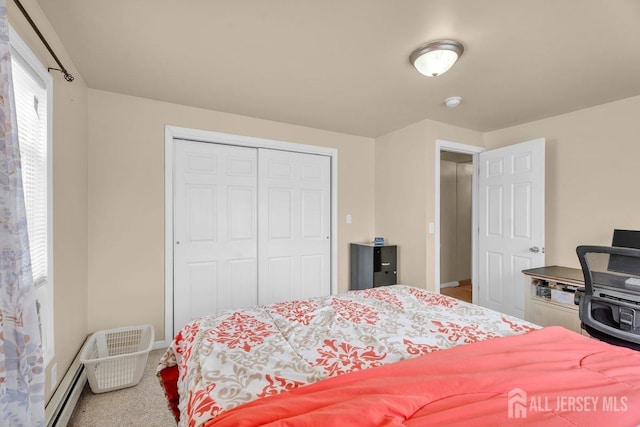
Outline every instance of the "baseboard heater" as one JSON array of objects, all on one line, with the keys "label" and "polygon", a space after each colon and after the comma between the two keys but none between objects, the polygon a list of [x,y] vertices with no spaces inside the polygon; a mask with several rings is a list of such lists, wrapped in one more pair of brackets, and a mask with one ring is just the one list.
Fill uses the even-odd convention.
[{"label": "baseboard heater", "polygon": [[87,376],[84,365],[80,362],[79,358],[80,352],[78,352],[70,367],[51,398],[45,408],[46,427],[66,427],[72,415],[79,398],[87,382]]}]

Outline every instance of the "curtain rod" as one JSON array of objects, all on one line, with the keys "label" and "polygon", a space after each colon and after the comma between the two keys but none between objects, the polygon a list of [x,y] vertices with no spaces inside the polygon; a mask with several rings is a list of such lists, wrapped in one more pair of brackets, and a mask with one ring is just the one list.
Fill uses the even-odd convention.
[{"label": "curtain rod", "polygon": [[40,39],[56,62],[60,68],[53,68],[51,67],[46,70],[54,70],[58,71],[64,74],[64,79],[71,83],[74,79],[74,76],[70,74],[60,61],[57,56],[36,25],[23,6],[19,0],[14,0],[14,2],[20,10]]}]

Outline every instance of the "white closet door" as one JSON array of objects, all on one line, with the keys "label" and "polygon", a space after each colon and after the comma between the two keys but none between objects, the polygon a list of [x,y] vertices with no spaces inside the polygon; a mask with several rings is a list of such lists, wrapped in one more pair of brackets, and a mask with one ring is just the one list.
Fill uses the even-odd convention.
[{"label": "white closet door", "polygon": [[259,231],[259,304],[265,304],[288,300],[330,295],[330,158],[325,156],[264,149],[259,149]]},{"label": "white closet door", "polygon": [[188,141],[175,141],[174,221],[174,327],[176,332],[193,318],[230,308],[235,308],[257,304],[257,149]]}]

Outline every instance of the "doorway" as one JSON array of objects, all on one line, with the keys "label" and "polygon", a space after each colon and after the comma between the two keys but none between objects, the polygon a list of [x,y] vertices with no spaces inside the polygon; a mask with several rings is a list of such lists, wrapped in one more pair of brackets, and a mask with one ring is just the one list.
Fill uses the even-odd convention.
[{"label": "doorway", "polygon": [[[478,230],[477,177],[478,155],[486,149],[482,147],[474,146],[443,140],[436,140],[435,155],[435,199],[436,203],[435,216],[435,223],[433,229],[435,233],[435,289],[437,293],[441,293],[441,284],[445,285],[442,289],[454,286],[446,286],[459,278],[454,278],[447,281],[441,280],[441,259],[445,256],[440,254],[442,249],[441,224],[442,220],[441,205],[441,160],[444,155],[445,161],[455,159],[457,165],[457,160],[463,160],[466,165],[460,168],[467,168],[471,170],[471,179],[470,200],[471,210],[470,215],[469,244],[461,242],[460,247],[469,251],[469,273],[462,280],[467,279],[471,281],[470,292],[466,291],[474,305],[478,303],[477,256],[477,234],[471,230]],[[451,238],[444,237],[448,240],[444,244],[446,249],[447,245],[454,248],[458,246],[457,242],[451,246]],[[463,235],[467,231],[460,231],[462,241],[467,241]],[[461,261],[462,265],[467,261]],[[458,230],[456,225],[456,235]]]},{"label": "doorway", "polygon": [[471,278],[472,260],[472,245],[471,241],[472,221],[472,198],[473,158],[470,154],[441,151],[440,163],[440,293],[471,303],[472,299],[472,282]]},{"label": "doorway", "polygon": [[471,156],[473,165],[472,182],[471,270],[472,290],[472,303],[518,317],[524,318],[523,275],[521,270],[544,265],[544,186],[545,138],[541,138],[490,150],[436,139],[435,168],[436,197],[435,224],[429,224],[430,231],[435,231],[435,290],[440,294],[440,281],[441,239],[440,232],[441,214],[440,210],[441,196],[440,181],[441,155],[446,152],[463,153]]}]

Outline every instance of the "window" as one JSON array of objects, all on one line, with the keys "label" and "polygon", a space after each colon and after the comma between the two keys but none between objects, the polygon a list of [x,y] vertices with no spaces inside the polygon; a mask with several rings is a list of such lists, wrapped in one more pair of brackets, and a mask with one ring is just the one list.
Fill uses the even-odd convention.
[{"label": "window", "polygon": [[51,78],[46,70],[15,32],[10,30],[12,71],[22,170],[22,175],[33,277],[36,290],[37,306],[44,359],[47,364],[53,357],[53,289],[52,261],[51,158],[51,125],[50,121],[51,105]]}]

